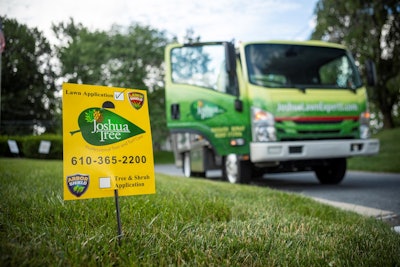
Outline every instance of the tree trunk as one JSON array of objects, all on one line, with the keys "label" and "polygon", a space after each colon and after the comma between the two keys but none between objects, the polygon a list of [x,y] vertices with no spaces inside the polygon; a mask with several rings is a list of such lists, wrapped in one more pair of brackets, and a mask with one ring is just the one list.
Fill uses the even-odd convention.
[{"label": "tree trunk", "polygon": [[391,129],[395,128],[393,119],[392,114],[393,113],[389,110],[390,111],[384,110],[386,111],[382,110],[383,118],[383,128],[386,129]]},{"label": "tree trunk", "polygon": [[381,75],[381,79],[378,83],[378,85],[376,89],[377,96],[378,98],[379,108],[382,113],[383,117],[383,128],[386,129],[390,129],[394,128],[394,123],[392,111],[393,105],[389,91],[386,85],[387,81],[387,77],[382,77]]}]

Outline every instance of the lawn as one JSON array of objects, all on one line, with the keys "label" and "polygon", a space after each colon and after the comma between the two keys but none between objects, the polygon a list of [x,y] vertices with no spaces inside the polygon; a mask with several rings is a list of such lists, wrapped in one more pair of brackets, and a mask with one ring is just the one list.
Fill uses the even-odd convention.
[{"label": "lawn", "polygon": [[114,198],[93,199],[76,201],[63,201],[62,190],[62,161],[54,161],[1,158],[0,163],[0,217],[0,248],[1,266],[205,266],[400,266],[400,237],[386,223],[318,203],[306,197],[255,186],[237,185],[200,179],[188,179],[156,174],[156,195],[120,197],[121,216],[123,236],[121,246],[117,241],[117,227]]},{"label": "lawn", "polygon": [[385,172],[400,173],[400,128],[394,128],[396,129],[385,130],[379,133],[372,138],[378,138],[380,141],[380,151],[378,155],[367,157],[358,157],[352,158],[348,160],[348,168],[352,170],[357,170],[379,172]]}]

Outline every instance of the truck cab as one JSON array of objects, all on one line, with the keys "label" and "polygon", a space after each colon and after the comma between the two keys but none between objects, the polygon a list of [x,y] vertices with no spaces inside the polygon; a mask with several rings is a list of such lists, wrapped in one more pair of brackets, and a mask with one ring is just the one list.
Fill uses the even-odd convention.
[{"label": "truck cab", "polygon": [[317,41],[291,42],[270,41],[241,43],[236,48],[231,42],[215,42],[184,44],[172,44],[166,47],[165,59],[166,65],[166,106],[167,126],[170,131],[176,165],[182,168],[185,176],[205,176],[208,170],[221,169],[224,177],[231,183],[246,183],[266,173],[298,171],[314,171],[318,180],[324,184],[339,184],[345,176],[347,166],[346,161],[347,157],[373,155],[379,153],[379,141],[370,137],[367,94],[351,54],[341,45]]}]

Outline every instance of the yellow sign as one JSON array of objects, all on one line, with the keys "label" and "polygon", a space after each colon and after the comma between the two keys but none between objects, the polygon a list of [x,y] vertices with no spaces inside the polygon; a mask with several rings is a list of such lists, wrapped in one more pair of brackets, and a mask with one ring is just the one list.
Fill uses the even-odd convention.
[{"label": "yellow sign", "polygon": [[147,93],[143,90],[118,88],[89,85],[83,85],[64,83],[63,88],[63,167],[64,200],[75,200],[93,198],[114,197],[114,189],[118,189],[118,194],[122,196],[148,194],[155,194],[155,187],[154,168],[150,122],[149,117]]}]

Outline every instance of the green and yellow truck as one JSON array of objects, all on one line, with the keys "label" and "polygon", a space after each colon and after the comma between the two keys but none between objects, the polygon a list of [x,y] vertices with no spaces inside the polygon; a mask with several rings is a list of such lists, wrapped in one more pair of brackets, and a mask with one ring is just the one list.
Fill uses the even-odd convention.
[{"label": "green and yellow truck", "polygon": [[[165,56],[166,68],[165,81],[167,126],[171,133],[171,139],[177,167],[182,167],[185,176],[206,176],[207,171],[221,169],[224,177],[231,183],[246,183],[266,173],[301,171],[313,171],[321,184],[336,184],[341,182],[345,175],[347,166],[346,159],[350,157],[373,155],[379,153],[379,141],[370,137],[369,114],[366,89],[362,81],[351,53],[342,45],[318,41],[271,41],[241,43],[236,47],[232,42],[211,42],[167,45]],[[368,80],[373,81],[375,76],[371,74]]]}]

